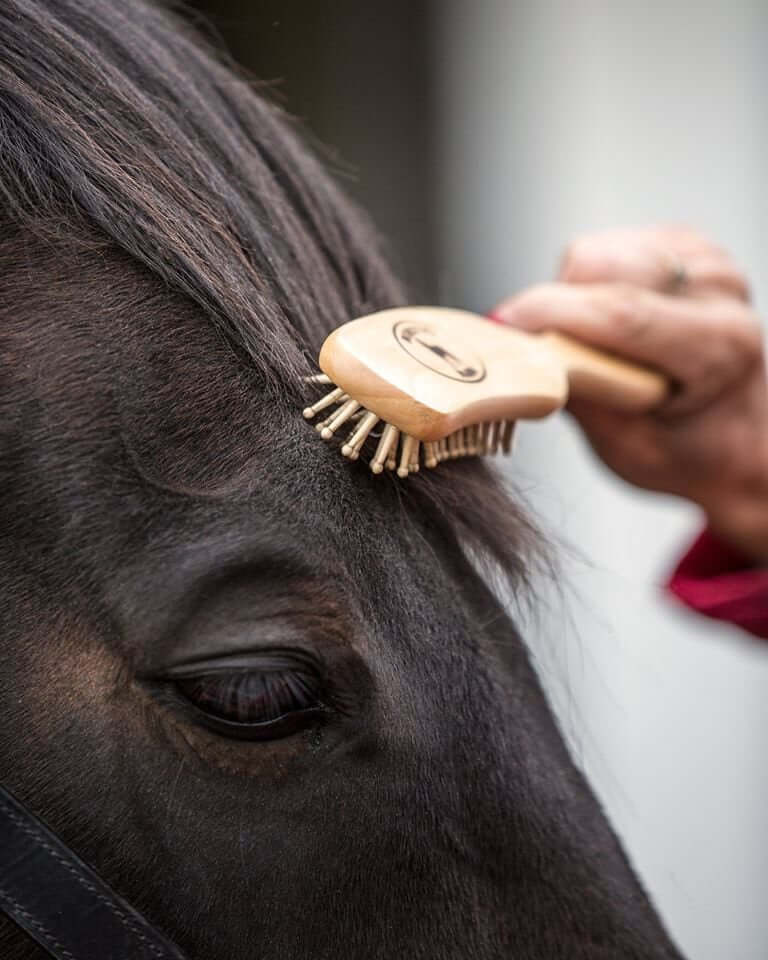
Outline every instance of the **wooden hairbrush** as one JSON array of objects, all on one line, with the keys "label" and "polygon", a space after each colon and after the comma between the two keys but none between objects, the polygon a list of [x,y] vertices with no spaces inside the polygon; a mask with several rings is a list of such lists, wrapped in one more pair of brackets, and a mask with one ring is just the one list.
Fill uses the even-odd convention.
[{"label": "wooden hairbrush", "polygon": [[418,471],[421,463],[432,468],[444,459],[509,451],[516,420],[541,418],[564,406],[570,394],[596,401],[616,410],[639,413],[656,407],[668,395],[669,385],[663,376],[554,333],[531,334],[497,324],[471,312],[437,307],[408,307],[385,310],[346,323],[329,334],[320,351],[319,365],[323,372],[310,380],[333,388],[303,412],[308,421],[324,410],[327,416],[315,427],[323,439],[330,440],[344,424],[352,426],[340,452],[355,461],[370,437],[378,440],[369,465],[374,474],[394,468],[401,478]]}]

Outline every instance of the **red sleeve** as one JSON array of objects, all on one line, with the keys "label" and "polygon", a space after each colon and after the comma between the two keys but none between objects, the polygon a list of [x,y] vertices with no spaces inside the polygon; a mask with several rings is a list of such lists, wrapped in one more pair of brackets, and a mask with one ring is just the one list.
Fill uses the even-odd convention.
[{"label": "red sleeve", "polygon": [[759,567],[748,557],[719,539],[709,531],[704,531],[678,565],[668,584],[669,590],[688,606],[703,615],[732,623],[757,636],[768,639],[768,567]]}]

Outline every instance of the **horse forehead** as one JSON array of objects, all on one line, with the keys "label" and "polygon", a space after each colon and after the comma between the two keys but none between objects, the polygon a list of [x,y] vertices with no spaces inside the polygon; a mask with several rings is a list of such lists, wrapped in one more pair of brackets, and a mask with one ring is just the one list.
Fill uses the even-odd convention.
[{"label": "horse forehead", "polygon": [[[243,533],[253,509],[303,544],[305,537],[328,546],[330,554],[345,558],[344,567],[366,572],[380,567],[375,582],[389,582],[377,601],[386,611],[410,600],[426,617],[434,619],[433,603],[424,600],[443,586],[442,565],[427,547],[420,559],[418,585],[402,570],[404,559],[419,545],[424,534],[405,521],[399,493],[387,483],[373,483],[359,465],[352,466],[324,443],[277,389],[266,393],[256,374],[232,349],[194,302],[172,294],[133,262],[118,260],[108,270],[100,263],[70,264],[54,286],[58,291],[55,309],[51,309],[51,287],[26,290],[24,316],[34,316],[37,325],[27,323],[38,372],[35,389],[45,390],[51,417],[50,434],[65,459],[93,457],[102,469],[62,473],[79,484],[86,477],[90,496],[76,498],[95,514],[102,505],[115,525],[120,517],[107,493],[113,482],[108,476],[125,450],[142,475],[162,487],[193,494],[190,506],[197,493],[212,494]],[[443,605],[460,606],[459,598],[443,596]],[[154,493],[142,483],[136,485],[150,500]],[[422,591],[423,581],[432,581],[430,589]]]},{"label": "horse forehead", "polygon": [[23,360],[27,365],[11,362],[9,374],[19,373],[20,386],[55,399],[74,412],[78,404],[103,407],[114,397],[133,410],[140,406],[147,425],[170,414],[187,421],[196,414],[221,423],[263,415],[255,375],[196,303],[170,289],[128,254],[94,241],[84,245],[44,242],[30,233],[19,236],[16,250],[5,248],[0,252],[0,347],[0,359]]},{"label": "horse forehead", "polygon": [[[115,438],[117,434],[134,458],[161,482],[167,471],[194,485],[200,469],[208,482],[211,468],[217,466],[217,477],[222,479],[266,447],[288,410],[277,389],[268,400],[257,370],[235,351],[195,303],[164,291],[126,265],[109,284],[109,273],[98,281],[74,285],[76,291],[47,318],[48,334],[37,338],[41,354],[39,368],[45,371],[44,384],[38,387],[66,413],[73,433]],[[297,423],[301,414],[291,411]]]},{"label": "horse forehead", "polygon": [[174,445],[207,448],[212,440],[215,445],[229,438],[244,436],[269,420],[269,406],[257,378],[204,320],[194,323],[183,317],[175,317],[173,323],[147,330],[145,335],[131,335],[117,354],[114,365],[115,397],[122,429],[135,436],[141,435]]}]

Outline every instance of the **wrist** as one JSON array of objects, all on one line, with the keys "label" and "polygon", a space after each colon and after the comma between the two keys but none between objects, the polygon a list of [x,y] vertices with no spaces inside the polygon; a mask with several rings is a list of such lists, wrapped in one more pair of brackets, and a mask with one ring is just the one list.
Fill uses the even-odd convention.
[{"label": "wrist", "polygon": [[768,564],[768,477],[765,490],[761,495],[755,491],[743,492],[731,498],[720,499],[717,504],[709,506],[703,504],[709,527],[714,534],[727,543],[740,550],[760,564]]}]

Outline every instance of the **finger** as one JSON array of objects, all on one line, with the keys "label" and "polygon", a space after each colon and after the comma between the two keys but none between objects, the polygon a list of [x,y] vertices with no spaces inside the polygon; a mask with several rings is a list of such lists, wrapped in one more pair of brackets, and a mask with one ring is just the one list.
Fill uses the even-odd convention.
[{"label": "finger", "polygon": [[746,278],[726,252],[699,234],[684,228],[672,227],[609,230],[580,237],[567,248],[561,262],[558,279],[572,283],[621,282],[647,287],[661,292],[703,296],[710,294],[725,294],[749,301],[750,293]]},{"label": "finger", "polygon": [[699,300],[670,296],[639,287],[622,284],[573,285],[553,283],[540,285],[502,302],[492,313],[492,318],[531,332],[558,331],[572,336],[578,340],[663,372],[681,388],[671,403],[673,409],[691,407],[717,395],[727,385],[762,360],[762,340],[760,326],[750,308],[733,299]]}]

